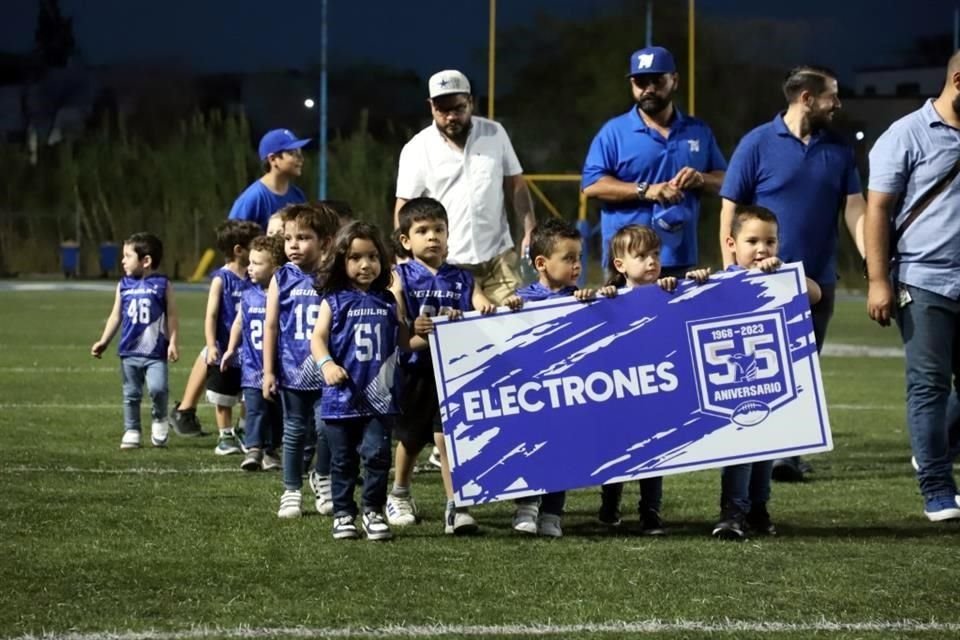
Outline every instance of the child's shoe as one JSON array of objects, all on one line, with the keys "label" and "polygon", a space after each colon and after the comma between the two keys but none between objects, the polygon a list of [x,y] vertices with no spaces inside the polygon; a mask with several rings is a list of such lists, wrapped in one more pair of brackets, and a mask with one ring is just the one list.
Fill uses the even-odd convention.
[{"label": "child's shoe", "polygon": [[141,444],[141,434],[139,430],[135,429],[128,429],[124,431],[121,441],[120,448],[122,450],[140,448]]},{"label": "child's shoe", "polygon": [[281,497],[280,506],[277,514],[280,519],[291,519],[301,517],[302,513],[302,498],[301,491],[297,490],[285,490]]}]

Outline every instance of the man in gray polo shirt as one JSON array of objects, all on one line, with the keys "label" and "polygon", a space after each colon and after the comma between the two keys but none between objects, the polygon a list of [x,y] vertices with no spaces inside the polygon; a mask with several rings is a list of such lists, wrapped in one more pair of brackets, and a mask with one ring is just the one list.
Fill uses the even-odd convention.
[{"label": "man in gray polo shirt", "polygon": [[886,327],[893,317],[899,327],[906,354],[907,418],[920,488],[925,501],[924,513],[930,521],[960,520],[960,501],[951,465],[960,448],[960,403],[956,400],[960,384],[960,181],[955,174],[960,167],[960,50],[949,61],[944,88],[940,96],[925,103],[921,108],[892,124],[871,149],[867,212],[865,219],[865,240],[869,289],[867,307],[871,319]]}]

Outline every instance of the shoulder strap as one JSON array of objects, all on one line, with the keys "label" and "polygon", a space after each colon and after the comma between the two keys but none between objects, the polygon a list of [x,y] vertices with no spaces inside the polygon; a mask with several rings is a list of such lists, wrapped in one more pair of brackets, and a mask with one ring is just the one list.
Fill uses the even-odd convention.
[{"label": "shoulder strap", "polygon": [[932,201],[950,185],[960,172],[960,157],[959,155],[952,168],[924,193],[916,202],[908,215],[901,225],[896,229],[891,241],[891,247],[895,249],[900,240],[906,231],[915,221],[924,210],[930,205]]}]

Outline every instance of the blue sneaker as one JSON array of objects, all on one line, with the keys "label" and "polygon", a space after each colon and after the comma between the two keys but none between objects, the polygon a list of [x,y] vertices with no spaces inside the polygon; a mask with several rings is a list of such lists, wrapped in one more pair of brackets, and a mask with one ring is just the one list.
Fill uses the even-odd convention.
[{"label": "blue sneaker", "polygon": [[929,520],[933,522],[937,522],[953,520],[960,520],[960,501],[956,495],[941,495],[925,499],[925,506],[924,513]]}]

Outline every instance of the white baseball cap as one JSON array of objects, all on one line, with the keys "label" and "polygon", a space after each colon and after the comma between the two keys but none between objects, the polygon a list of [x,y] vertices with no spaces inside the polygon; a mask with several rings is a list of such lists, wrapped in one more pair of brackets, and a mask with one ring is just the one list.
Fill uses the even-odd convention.
[{"label": "white baseball cap", "polygon": [[471,94],[471,87],[469,82],[465,75],[459,71],[455,70],[444,70],[436,73],[430,77],[428,85],[429,87],[429,95],[431,99],[446,95],[462,93]]}]

